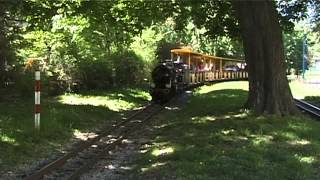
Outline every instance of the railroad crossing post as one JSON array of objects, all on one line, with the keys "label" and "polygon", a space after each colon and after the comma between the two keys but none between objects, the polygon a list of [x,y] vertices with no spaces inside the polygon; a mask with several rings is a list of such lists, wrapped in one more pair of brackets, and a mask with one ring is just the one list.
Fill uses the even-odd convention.
[{"label": "railroad crossing post", "polygon": [[40,128],[40,71],[38,70],[36,71],[35,72],[35,128],[39,130]]}]

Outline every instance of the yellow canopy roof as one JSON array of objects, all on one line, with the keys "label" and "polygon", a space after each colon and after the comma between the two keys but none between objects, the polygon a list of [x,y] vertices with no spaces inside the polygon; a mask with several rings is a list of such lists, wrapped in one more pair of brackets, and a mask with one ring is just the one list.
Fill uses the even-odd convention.
[{"label": "yellow canopy roof", "polygon": [[208,55],[195,52],[191,51],[191,49],[190,48],[186,49],[188,48],[185,48],[181,49],[172,49],[171,52],[172,53],[179,55],[184,55],[199,56],[210,59],[217,60],[233,61],[240,62],[245,62],[244,60],[229,58],[225,58],[221,57],[213,56]]}]

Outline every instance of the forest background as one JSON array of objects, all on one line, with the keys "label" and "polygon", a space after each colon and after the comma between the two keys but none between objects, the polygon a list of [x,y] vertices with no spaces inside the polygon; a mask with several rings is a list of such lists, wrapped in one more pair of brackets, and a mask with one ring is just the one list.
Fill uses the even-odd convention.
[{"label": "forest background", "polygon": [[[242,42],[241,38],[225,33],[212,34],[209,27],[201,26],[189,17],[183,17],[184,13],[177,13],[182,9],[162,1],[155,1],[151,3],[136,1],[78,1],[74,0],[66,1],[33,1],[1,1],[0,18],[0,99],[9,94],[16,96],[29,96],[33,90],[34,70],[39,68],[42,72],[42,81],[43,89],[50,95],[55,95],[66,92],[100,89],[107,89],[115,86],[127,86],[148,84],[150,73],[155,64],[164,59],[169,57],[169,49],[183,45],[192,47],[194,51],[217,56],[244,59]],[[307,13],[301,18],[293,18],[291,28],[286,28],[283,33],[287,68],[287,73],[301,74],[303,35],[307,34],[309,65],[312,65],[314,57],[319,57],[320,48],[319,41],[319,32],[311,13]],[[281,3],[278,3],[279,15],[291,7],[287,4],[281,9]],[[295,3],[293,7],[298,7]],[[285,21],[282,25],[287,25]]]}]

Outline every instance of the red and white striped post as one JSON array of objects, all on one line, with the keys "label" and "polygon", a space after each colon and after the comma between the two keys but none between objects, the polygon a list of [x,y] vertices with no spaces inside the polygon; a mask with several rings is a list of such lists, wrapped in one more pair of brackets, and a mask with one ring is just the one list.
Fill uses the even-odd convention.
[{"label": "red and white striped post", "polygon": [[35,127],[36,129],[40,129],[40,71],[35,71]]}]

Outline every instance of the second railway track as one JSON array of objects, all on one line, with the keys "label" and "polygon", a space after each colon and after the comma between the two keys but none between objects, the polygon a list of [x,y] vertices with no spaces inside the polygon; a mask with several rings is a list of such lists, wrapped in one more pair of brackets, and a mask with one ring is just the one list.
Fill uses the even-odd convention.
[{"label": "second railway track", "polygon": [[294,99],[295,102],[297,107],[310,114],[318,119],[320,119],[320,108],[305,101],[298,99]]},{"label": "second railway track", "polygon": [[81,175],[89,170],[99,159],[103,158],[113,149],[117,146],[121,145],[122,140],[126,138],[131,132],[140,127],[147,121],[152,117],[160,112],[165,107],[155,104],[150,104],[129,117],[116,124],[111,128],[107,129],[103,131],[97,136],[82,143],[77,146],[71,151],[62,156],[54,161],[48,164],[29,174],[26,179],[28,180],[45,179],[78,179]]}]

